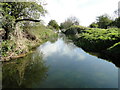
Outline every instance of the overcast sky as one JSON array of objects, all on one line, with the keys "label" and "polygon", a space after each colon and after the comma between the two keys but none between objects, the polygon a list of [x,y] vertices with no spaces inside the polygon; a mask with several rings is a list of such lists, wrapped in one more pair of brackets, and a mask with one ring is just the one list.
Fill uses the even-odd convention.
[{"label": "overcast sky", "polygon": [[46,24],[52,19],[56,20],[59,24],[62,22],[64,22],[66,18],[71,17],[69,16],[74,16],[78,18],[80,22],[80,25],[87,26],[96,20],[96,17],[102,15],[106,13],[110,15],[111,16],[112,16],[114,11],[117,9],[118,9],[118,3],[120,0],[46,0],[47,4],[46,6],[45,6],[48,12],[48,13],[44,19],[44,20]]}]

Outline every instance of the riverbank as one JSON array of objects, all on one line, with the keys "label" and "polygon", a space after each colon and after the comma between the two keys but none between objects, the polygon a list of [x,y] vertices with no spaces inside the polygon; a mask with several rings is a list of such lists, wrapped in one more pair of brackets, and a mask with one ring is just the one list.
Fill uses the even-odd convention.
[{"label": "riverbank", "polygon": [[[13,60],[10,62],[3,62],[2,67],[2,73],[3,77],[2,78],[2,82],[3,88],[61,88],[62,85],[62,88],[103,88],[116,88],[118,84],[118,68],[114,66],[115,65],[103,59],[97,58],[85,52],[80,48],[74,45],[72,41],[61,35],[60,35],[55,42],[48,41],[43,44],[36,49],[35,52],[31,53],[24,57],[19,59]],[[59,80],[59,82],[55,81]],[[27,83],[30,82],[32,83]]]},{"label": "riverbank", "polygon": [[97,57],[102,58],[109,60],[110,61],[115,61],[116,65],[118,63],[120,64],[119,60],[120,56],[119,57],[120,53],[120,29],[118,28],[101,29],[97,28],[82,28],[79,26],[76,26],[72,27],[67,30],[65,31],[67,32],[64,32],[68,38],[72,40],[76,46],[80,47],[84,50],[88,52],[100,53],[98,54],[100,55]]},{"label": "riverbank", "polygon": [[1,46],[1,61],[9,61],[14,59],[23,57],[27,55],[29,53],[33,51],[35,51],[33,50],[41,44],[49,40],[53,40],[53,42],[56,36],[57,38],[57,32],[56,34],[53,30],[49,29],[43,25],[42,24],[38,26],[31,26],[23,27],[17,26],[14,32],[12,32],[10,36],[10,40],[6,40],[2,41]]}]

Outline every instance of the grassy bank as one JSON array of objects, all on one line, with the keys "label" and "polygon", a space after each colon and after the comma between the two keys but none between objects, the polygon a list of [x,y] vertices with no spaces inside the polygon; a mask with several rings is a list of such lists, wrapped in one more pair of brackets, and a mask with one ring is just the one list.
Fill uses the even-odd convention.
[{"label": "grassy bank", "polygon": [[28,53],[34,49],[41,44],[49,40],[53,40],[54,42],[56,36],[58,35],[51,30],[44,26],[45,25],[39,24],[41,25],[33,26],[29,25],[24,27],[17,26],[14,32],[11,33],[10,38],[11,36],[10,40],[8,40],[2,41],[1,46],[1,53],[2,55],[1,60],[5,61],[9,61],[9,60],[25,56],[26,54],[27,53]]},{"label": "grassy bank", "polygon": [[[99,57],[104,58],[108,60],[113,60],[118,61],[120,57],[119,54],[120,56],[120,29],[118,28],[101,29],[97,28],[87,28],[83,29],[79,28],[81,26],[75,26],[71,28],[67,30],[66,30],[65,34],[69,37],[69,39],[73,40],[73,41],[77,46],[82,48],[83,49],[88,52],[95,52],[100,54]],[[73,33],[74,31],[74,34],[68,33],[69,31],[70,33],[70,29]]]}]

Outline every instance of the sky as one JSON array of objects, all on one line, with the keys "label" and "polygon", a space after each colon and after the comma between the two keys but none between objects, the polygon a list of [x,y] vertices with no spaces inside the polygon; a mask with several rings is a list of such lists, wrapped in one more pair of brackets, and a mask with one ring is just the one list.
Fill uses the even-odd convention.
[{"label": "sky", "polygon": [[48,12],[48,13],[43,19],[46,25],[51,19],[52,19],[57,21],[58,23],[59,24],[63,22],[69,17],[74,16],[78,18],[80,22],[80,25],[84,26],[88,26],[97,19],[96,18],[96,17],[104,14],[107,14],[113,17],[114,17],[114,11],[118,9],[118,3],[120,0],[45,0],[47,4],[45,7],[45,8]]}]

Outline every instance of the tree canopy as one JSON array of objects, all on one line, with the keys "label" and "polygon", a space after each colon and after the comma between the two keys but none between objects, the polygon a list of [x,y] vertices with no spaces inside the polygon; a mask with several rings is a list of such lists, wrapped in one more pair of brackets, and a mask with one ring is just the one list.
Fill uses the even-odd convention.
[{"label": "tree canopy", "polygon": [[51,27],[57,30],[59,30],[59,26],[57,22],[54,20],[50,20],[48,24],[48,26],[52,26]]},{"label": "tree canopy", "polygon": [[113,23],[113,26],[115,26],[119,28],[120,28],[120,17],[118,17],[118,19],[117,17]]},{"label": "tree canopy", "polygon": [[17,22],[26,20],[27,19],[29,21],[33,21],[37,19],[40,19],[40,15],[41,16],[45,15],[46,11],[43,7],[43,6],[40,2],[39,4],[36,2],[1,2],[0,5],[1,6],[0,9],[0,13],[1,13],[0,17],[2,17],[1,23],[2,25],[2,29],[3,27],[6,32],[5,35],[5,39],[8,39],[9,34],[13,29],[14,31],[15,26]]},{"label": "tree canopy", "polygon": [[98,16],[96,20],[97,20],[98,28],[105,28],[106,29],[112,22],[112,21],[108,15],[100,15],[102,16]]}]

